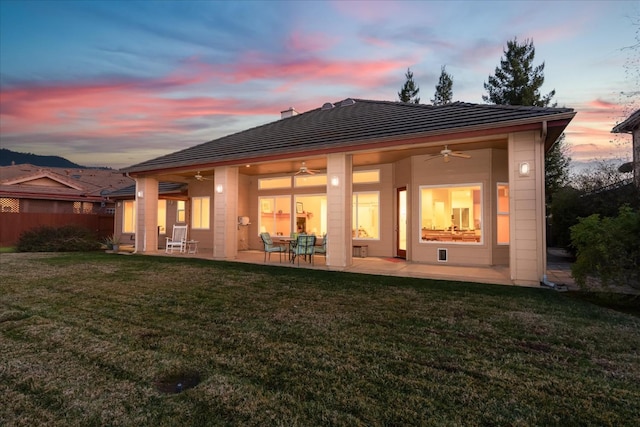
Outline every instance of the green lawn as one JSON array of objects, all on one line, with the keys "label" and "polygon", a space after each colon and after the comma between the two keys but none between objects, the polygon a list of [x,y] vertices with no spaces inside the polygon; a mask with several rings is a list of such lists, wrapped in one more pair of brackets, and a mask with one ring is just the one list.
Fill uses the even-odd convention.
[{"label": "green lawn", "polygon": [[640,419],[640,317],[608,309],[549,290],[360,275],[282,267],[139,255],[83,254],[0,254],[0,426],[94,426],[111,425],[131,426],[228,425],[256,426],[499,425],[636,425]]}]

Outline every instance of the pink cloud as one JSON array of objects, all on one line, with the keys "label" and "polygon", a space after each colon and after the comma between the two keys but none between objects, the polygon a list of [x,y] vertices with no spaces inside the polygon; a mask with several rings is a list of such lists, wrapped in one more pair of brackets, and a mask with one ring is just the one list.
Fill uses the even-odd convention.
[{"label": "pink cloud", "polygon": [[613,102],[601,99],[593,99],[582,105],[575,106],[576,116],[566,130],[567,141],[571,146],[572,159],[579,161],[592,160],[598,158],[602,159],[613,158],[625,158],[630,151],[630,138],[611,133],[612,128],[624,117],[624,106]]},{"label": "pink cloud", "polygon": [[299,30],[294,30],[289,35],[285,43],[288,50],[301,53],[304,52],[308,53],[324,51],[329,49],[338,43],[338,38],[330,36],[330,33],[306,33]]},{"label": "pink cloud", "polygon": [[0,99],[2,110],[2,130],[5,134],[61,131],[80,130],[88,137],[142,133],[147,132],[165,132],[174,133],[184,131],[184,119],[223,114],[249,115],[274,113],[272,109],[258,104],[241,104],[238,100],[207,97],[190,97],[175,99],[166,97],[143,85],[139,86],[116,82],[94,84],[76,84],[27,87],[3,90]]}]

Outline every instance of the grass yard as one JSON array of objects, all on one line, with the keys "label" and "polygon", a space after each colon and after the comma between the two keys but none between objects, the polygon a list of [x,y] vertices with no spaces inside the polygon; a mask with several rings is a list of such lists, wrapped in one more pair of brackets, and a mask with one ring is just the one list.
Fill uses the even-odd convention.
[{"label": "grass yard", "polygon": [[248,426],[509,425],[637,425],[640,420],[640,318],[548,290],[360,275],[301,269],[163,257],[92,254],[13,254],[0,254],[0,426],[104,426]]}]

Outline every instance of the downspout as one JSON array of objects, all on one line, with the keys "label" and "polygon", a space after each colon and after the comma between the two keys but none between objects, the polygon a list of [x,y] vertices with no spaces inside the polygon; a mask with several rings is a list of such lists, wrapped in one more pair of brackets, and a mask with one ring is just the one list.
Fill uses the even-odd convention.
[{"label": "downspout", "polygon": [[[548,277],[546,273],[547,269],[547,258],[545,254],[545,268],[542,280],[541,285],[549,287],[557,290],[556,284],[548,280]],[[548,134],[548,125],[546,120],[542,122],[541,135],[541,139],[544,145]],[[546,222],[544,227],[546,228]],[[546,229],[545,231],[546,234]],[[545,250],[546,252],[546,247]]]}]

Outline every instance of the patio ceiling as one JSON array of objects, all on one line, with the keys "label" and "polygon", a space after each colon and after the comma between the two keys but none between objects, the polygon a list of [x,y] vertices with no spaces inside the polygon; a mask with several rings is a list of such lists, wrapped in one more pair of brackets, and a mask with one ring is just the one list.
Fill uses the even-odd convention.
[{"label": "patio ceiling", "polygon": [[[468,151],[491,148],[496,149],[507,149],[507,135],[503,137],[484,140],[479,138],[453,142],[449,141],[419,145],[412,145],[405,148],[397,148],[382,150],[359,151],[352,153],[352,159],[353,167],[360,167],[370,165],[393,163],[414,156],[437,154],[447,143],[450,149],[458,151]],[[293,174],[298,171],[303,160],[309,169],[325,171],[327,167],[326,155],[306,156],[247,164],[238,164],[240,174],[253,176],[264,175],[278,175]],[[214,174],[214,166],[202,164],[180,170],[170,174],[159,175],[160,180],[177,180],[182,182],[191,181],[197,171],[206,178],[212,178]]]}]

